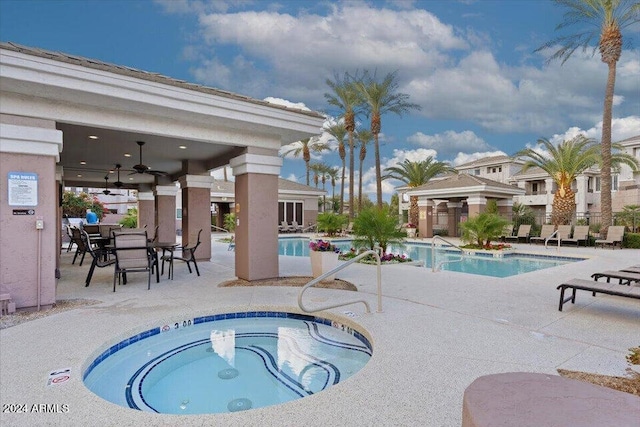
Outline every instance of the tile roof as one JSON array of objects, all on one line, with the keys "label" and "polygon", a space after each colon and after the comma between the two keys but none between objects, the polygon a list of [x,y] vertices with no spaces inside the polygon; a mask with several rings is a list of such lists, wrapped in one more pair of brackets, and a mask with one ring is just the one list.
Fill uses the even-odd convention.
[{"label": "tile roof", "polygon": [[490,186],[494,188],[499,188],[507,190],[512,190],[517,189],[517,187],[486,178],[463,173],[459,174],[453,175],[444,179],[436,181],[431,181],[424,185],[412,189],[412,191],[419,190],[432,190],[453,189],[457,189],[469,187],[476,187],[480,185]]},{"label": "tile roof", "polygon": [[325,117],[317,112],[293,108],[256,99],[246,96],[173,78],[156,73],[141,70],[125,66],[107,63],[99,60],[87,58],[80,56],[25,46],[10,42],[0,42],[0,49],[4,49],[25,54],[93,69],[100,70],[116,74],[173,86],[204,93],[279,109],[291,111],[315,117]]}]

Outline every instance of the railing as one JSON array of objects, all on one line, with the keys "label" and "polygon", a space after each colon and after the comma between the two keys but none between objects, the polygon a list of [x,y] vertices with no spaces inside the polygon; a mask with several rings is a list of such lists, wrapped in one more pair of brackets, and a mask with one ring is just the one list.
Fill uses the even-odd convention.
[{"label": "railing", "polygon": [[436,267],[435,260],[436,247],[435,243],[439,240],[448,244],[451,246],[456,248],[461,251],[461,255],[465,253],[463,249],[458,246],[439,236],[434,236],[432,240],[432,252],[431,250],[432,258],[432,272],[438,271],[443,264],[455,262],[462,262],[462,255],[460,259],[441,261]]},{"label": "railing", "polygon": [[313,230],[315,231],[317,224],[312,224],[308,226],[307,227],[302,229],[302,232],[307,232],[311,230]]},{"label": "railing", "polygon": [[557,245],[557,251],[560,251],[561,241],[561,240],[557,235],[559,230],[555,230],[551,235],[546,238],[544,244],[546,250],[547,248],[548,242],[556,236],[558,242]]},{"label": "railing", "polygon": [[355,300],[322,307],[312,308],[305,307],[302,300],[304,292],[308,289],[326,278],[333,275],[338,272],[361,259],[370,254],[374,254],[377,261],[377,300],[378,306],[377,311],[378,313],[382,312],[381,274],[381,261],[379,253],[374,250],[369,250],[327,272],[307,283],[300,291],[298,297],[298,304],[301,310],[308,313],[320,311],[357,303],[363,303],[366,309],[366,313],[371,313],[370,307],[367,301],[363,300]]},{"label": "railing", "polygon": [[230,232],[226,229],[213,225],[211,225],[212,231],[215,229],[216,230],[222,231],[223,232],[228,233]]}]

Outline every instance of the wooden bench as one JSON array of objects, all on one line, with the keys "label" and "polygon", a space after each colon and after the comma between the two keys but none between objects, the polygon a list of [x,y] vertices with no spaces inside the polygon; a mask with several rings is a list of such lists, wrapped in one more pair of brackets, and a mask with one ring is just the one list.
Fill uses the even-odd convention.
[{"label": "wooden bench", "polygon": [[[631,298],[640,299],[640,286],[627,286],[613,283],[592,281],[591,280],[577,279],[572,279],[558,286],[557,289],[561,290],[559,305],[559,311],[562,311],[564,303],[571,301],[571,303],[575,303],[576,290],[583,290],[592,292],[594,297],[598,293]],[[572,294],[566,298],[564,296],[566,289],[572,289]]]}]

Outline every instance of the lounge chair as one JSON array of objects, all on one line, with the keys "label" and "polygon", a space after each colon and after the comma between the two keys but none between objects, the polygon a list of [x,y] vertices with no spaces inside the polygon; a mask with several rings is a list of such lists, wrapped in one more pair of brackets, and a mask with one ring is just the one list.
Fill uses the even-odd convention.
[{"label": "lounge chair", "polygon": [[147,272],[148,290],[150,289],[151,277],[155,256],[148,245],[147,236],[146,232],[126,233],[114,232],[114,251],[116,260],[114,272],[113,287],[114,293],[116,289],[116,278],[119,284],[121,277],[127,284],[127,278],[126,274],[132,272]]},{"label": "lounge chair", "polygon": [[547,240],[550,242],[558,242],[558,240],[563,241],[561,240],[566,239],[570,237],[572,225],[559,225],[556,234],[552,237]]},{"label": "lounge chair", "polygon": [[298,221],[292,221],[292,226],[291,224],[290,230],[295,233],[297,233],[302,232],[303,228],[296,222]]},{"label": "lounge chair", "polygon": [[640,265],[635,265],[637,266],[631,266],[620,270],[620,271],[634,273],[640,274]]},{"label": "lounge chair", "polygon": [[287,222],[285,221],[281,221],[281,223],[279,227],[278,228],[278,232],[280,233],[284,233],[288,232],[289,228],[289,226]]},{"label": "lounge chair", "polygon": [[592,278],[596,281],[600,278],[604,277],[607,279],[607,283],[609,283],[611,279],[618,279],[620,284],[624,284],[629,285],[633,282],[640,282],[640,274],[636,273],[629,272],[623,271],[617,271],[610,270],[602,272],[598,272],[591,275]]},{"label": "lounge chair", "polygon": [[550,237],[554,232],[555,230],[555,225],[546,224],[544,226],[543,224],[540,234],[540,236],[530,238],[530,242],[537,243],[539,242],[544,243],[546,239]]},{"label": "lounge chair", "polygon": [[521,224],[518,229],[517,235],[513,236],[505,236],[505,240],[514,240],[517,242],[521,241],[520,240],[520,239],[524,239],[524,241],[528,243],[529,241],[530,236],[531,226],[530,224]]},{"label": "lounge chair", "polygon": [[[636,286],[620,286],[616,284],[578,279],[572,279],[558,286],[557,289],[561,290],[559,306],[559,311],[562,311],[564,303],[571,301],[572,304],[575,304],[576,290],[583,290],[591,292],[595,298],[596,293],[600,293],[637,299],[640,299],[640,287]],[[572,294],[566,298],[563,297],[566,289],[572,289]]]},{"label": "lounge chair", "polygon": [[85,287],[89,287],[92,276],[96,267],[103,268],[115,264],[116,261],[115,258],[107,258],[105,249],[94,249],[90,243],[90,239],[89,234],[85,231],[83,231],[83,239],[87,245],[87,252],[89,252],[92,258],[92,263],[91,265],[85,281]]},{"label": "lounge chair", "polygon": [[613,250],[617,244],[620,248],[621,246],[624,234],[625,226],[609,226],[606,239],[599,239],[595,241],[594,247],[596,247],[600,244],[603,247],[610,244]]},{"label": "lounge chair", "polygon": [[[189,263],[193,263],[198,276],[200,275],[195,256],[195,252],[200,244],[201,242],[201,234],[204,229],[200,229],[197,235],[197,242],[193,245],[193,236],[190,237],[190,241],[184,246],[177,249],[182,252],[181,257],[173,256],[173,260],[180,260],[186,262],[190,274],[193,272]],[[164,269],[165,258],[163,255],[162,272]]]},{"label": "lounge chair", "polygon": [[500,241],[505,242],[507,238],[516,237],[513,235],[514,231],[514,230],[512,225],[508,225],[504,227],[500,237]]},{"label": "lounge chair", "polygon": [[561,238],[561,244],[567,243],[576,244],[576,246],[580,246],[580,242],[584,242],[585,248],[588,244],[589,236],[589,228],[588,224],[583,226],[575,226],[574,229],[573,234],[571,238]]}]

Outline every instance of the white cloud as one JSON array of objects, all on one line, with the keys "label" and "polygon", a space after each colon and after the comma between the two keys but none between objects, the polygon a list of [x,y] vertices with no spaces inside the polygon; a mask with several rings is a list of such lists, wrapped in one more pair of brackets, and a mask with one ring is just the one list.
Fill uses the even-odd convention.
[{"label": "white cloud", "polygon": [[459,152],[466,152],[476,150],[484,150],[489,151],[494,149],[481,138],[471,131],[466,131],[458,132],[450,130],[439,134],[427,135],[421,132],[418,132],[408,137],[407,140],[412,143],[425,147],[430,148],[441,154],[441,157],[448,157],[454,155]]},{"label": "white cloud", "polygon": [[[640,134],[640,116],[629,116],[622,118],[616,118],[612,119],[612,142],[621,141]],[[564,140],[568,140],[573,138],[579,134],[583,134],[588,138],[592,138],[599,142],[602,137],[602,121],[599,121],[595,126],[584,130],[578,127],[572,127],[560,134],[554,134],[549,140],[556,145]]]},{"label": "white cloud", "polygon": [[292,173],[285,178],[283,179],[286,179],[290,181],[298,182],[298,179],[296,175]]}]

